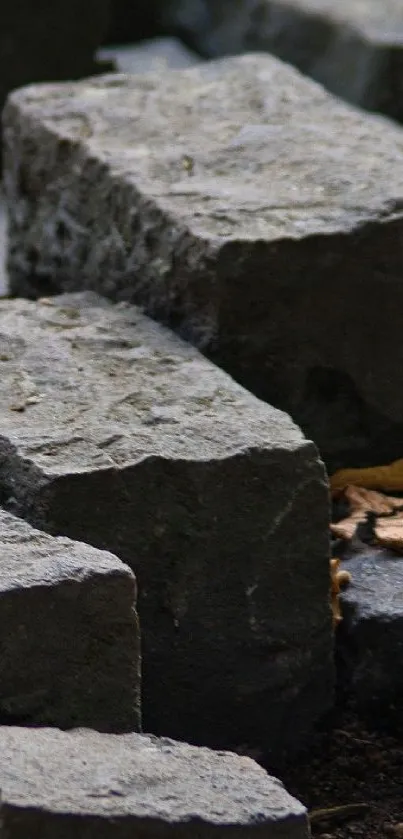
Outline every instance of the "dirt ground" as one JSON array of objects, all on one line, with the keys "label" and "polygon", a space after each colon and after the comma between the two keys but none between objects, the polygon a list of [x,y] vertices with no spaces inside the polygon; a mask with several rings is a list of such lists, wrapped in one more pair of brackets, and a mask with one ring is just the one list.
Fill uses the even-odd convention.
[{"label": "dirt ground", "polygon": [[[311,815],[312,836],[324,839],[384,839],[403,839],[403,730],[388,731],[381,720],[379,726],[362,722],[351,710],[345,709],[336,713],[332,721],[332,731],[296,766],[286,767],[281,776],[286,788],[306,805]],[[315,811],[338,807],[346,808],[327,814]],[[354,808],[349,805],[365,805],[360,808]]]},{"label": "dirt ground", "polygon": [[[353,708],[342,657],[336,654],[338,694],[336,708],[324,727],[326,731],[298,763],[285,767],[280,775],[287,789],[306,805],[311,817],[311,826],[314,839],[386,839],[403,839],[403,709],[396,705],[372,713],[371,719],[364,720]],[[334,520],[338,521],[349,513],[340,503],[334,509]],[[334,541],[332,556],[340,556],[340,545]]]}]

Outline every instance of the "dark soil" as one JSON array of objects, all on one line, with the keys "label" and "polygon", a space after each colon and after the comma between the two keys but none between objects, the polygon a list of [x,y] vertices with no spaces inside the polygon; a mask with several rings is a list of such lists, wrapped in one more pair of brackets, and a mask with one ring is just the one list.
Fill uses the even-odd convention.
[{"label": "dark soil", "polygon": [[361,722],[353,712],[344,710],[334,719],[332,731],[298,764],[283,770],[281,778],[289,792],[302,801],[310,812],[344,805],[363,804],[367,806],[355,814],[344,812],[344,820],[341,813],[330,815],[320,814],[312,815],[311,825],[313,836],[329,839],[355,839],[360,836],[369,839],[403,839],[403,732],[388,732],[381,720],[382,731],[370,724]]}]

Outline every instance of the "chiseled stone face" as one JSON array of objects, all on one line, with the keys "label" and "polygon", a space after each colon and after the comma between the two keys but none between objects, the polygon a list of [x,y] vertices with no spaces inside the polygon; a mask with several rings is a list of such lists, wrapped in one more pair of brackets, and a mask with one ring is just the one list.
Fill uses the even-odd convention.
[{"label": "chiseled stone face", "polygon": [[333,666],[328,560],[328,491],[324,468],[314,447],[287,416],[255,398],[196,350],[128,304],[115,305],[88,292],[32,302],[21,299],[0,302],[0,485],[10,507],[43,529],[110,550],[132,567],[139,585],[138,606],[142,633],[144,729],[204,744],[248,745],[268,751],[274,761],[305,743],[316,722],[332,702]]},{"label": "chiseled stone face", "polygon": [[136,833],[181,839],[185,834],[191,839],[213,839],[219,835],[249,839],[255,836],[275,839],[280,835],[286,839],[308,839],[309,832],[306,811],[302,804],[288,794],[281,783],[269,775],[251,759],[226,752],[216,752],[165,739],[137,734],[117,735],[100,733],[84,729],[68,732],[51,729],[33,730],[0,726],[0,746],[2,757],[0,772],[2,825],[10,839],[20,839],[24,836],[97,839],[100,835],[104,839],[131,839]]},{"label": "chiseled stone face", "polygon": [[116,557],[82,543],[63,537],[54,537],[39,531],[20,519],[0,509],[0,722],[71,727],[86,725],[104,731],[122,731],[139,730],[141,721],[140,706],[140,646],[136,604],[136,587],[133,572]]}]

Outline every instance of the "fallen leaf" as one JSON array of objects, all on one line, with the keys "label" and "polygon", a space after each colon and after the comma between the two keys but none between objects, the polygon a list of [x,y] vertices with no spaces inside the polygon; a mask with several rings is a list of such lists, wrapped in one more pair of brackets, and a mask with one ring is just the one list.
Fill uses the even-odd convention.
[{"label": "fallen leaf", "polygon": [[[403,498],[388,496],[373,490],[369,490],[359,486],[348,486],[344,489],[343,496],[348,502],[350,510],[349,516],[336,523],[332,523],[330,527],[332,534],[338,538],[348,541],[352,539],[359,524],[366,521],[368,513],[372,513],[376,516],[392,514],[396,511],[403,511]],[[375,529],[375,533],[377,540],[378,538]],[[375,526],[378,527],[378,520]],[[391,521],[390,518],[385,521]],[[403,518],[401,527],[403,527]]]},{"label": "fallen leaf", "polygon": [[403,553],[403,511],[401,510],[389,518],[382,518],[377,520],[374,529],[374,533],[376,541],[379,545],[390,549],[398,553]]},{"label": "fallen leaf", "polygon": [[345,469],[339,470],[330,477],[330,487],[333,495],[337,494],[349,485],[353,485],[368,489],[376,489],[388,491],[403,491],[403,459],[399,459],[387,465],[372,467],[361,469]]},{"label": "fallen leaf", "polygon": [[341,560],[338,558],[332,558],[330,562],[331,590],[331,605],[333,616],[333,623],[335,627],[342,619],[339,596],[341,588],[345,585],[351,582],[351,576],[348,571],[340,568],[340,564]]}]

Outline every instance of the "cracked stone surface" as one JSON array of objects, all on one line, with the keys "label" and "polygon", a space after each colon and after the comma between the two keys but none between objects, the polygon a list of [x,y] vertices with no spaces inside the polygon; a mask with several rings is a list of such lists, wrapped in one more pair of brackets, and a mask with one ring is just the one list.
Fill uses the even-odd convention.
[{"label": "cracked stone surface", "polygon": [[139,627],[135,608],[136,598],[135,579],[130,569],[114,556],[67,538],[56,538],[30,527],[27,523],[0,509],[0,723],[11,722],[70,727],[87,725],[103,731],[123,731],[138,730],[140,725]]},{"label": "cracked stone surface", "polygon": [[303,805],[288,794],[281,783],[269,775],[251,759],[226,752],[215,752],[166,739],[136,734],[116,735],[99,733],[83,729],[67,733],[52,729],[31,730],[3,726],[0,730],[0,748],[2,756],[0,772],[2,828],[10,839],[50,839],[55,836],[65,839],[130,839],[134,836],[206,839],[221,836],[231,839],[251,839],[255,836],[269,839],[309,839],[307,814]]},{"label": "cracked stone surface", "polygon": [[401,700],[403,689],[403,564],[401,557],[385,549],[367,548],[357,555],[352,555],[341,565],[352,574],[352,583],[340,594],[344,618],[338,634],[338,644],[343,668],[343,678],[361,710],[365,712],[375,712],[388,707],[388,715],[398,715],[402,719]]},{"label": "cracked stone surface", "polygon": [[181,34],[206,57],[216,57],[248,51],[268,51],[293,64],[336,94],[359,106],[384,113],[398,120],[403,121],[402,90],[403,46],[403,8],[401,0],[303,0],[207,0],[165,0],[161,13],[164,24]]},{"label": "cracked stone surface", "polygon": [[34,302],[21,299],[0,302],[0,483],[8,507],[48,532],[65,534],[115,553],[133,568],[138,581],[143,657],[143,708],[145,729],[208,745],[250,744],[269,751],[274,762],[306,741],[313,726],[332,701],[333,669],[328,560],[328,491],[324,468],[315,448],[286,415],[256,399],[187,344],[128,304],[116,305],[87,292]]},{"label": "cracked stone surface", "polygon": [[403,305],[401,236],[403,224],[403,133],[385,120],[354,110],[270,55],[251,55],[203,64],[188,70],[132,77],[113,75],[68,85],[36,86],[12,94],[5,110],[5,184],[10,213],[9,266],[12,290],[32,295],[87,287],[109,296],[139,302],[156,318],[170,324],[261,398],[288,412],[318,446],[330,469],[391,460],[400,456],[403,427],[403,391],[400,385],[403,351],[398,313]]}]

